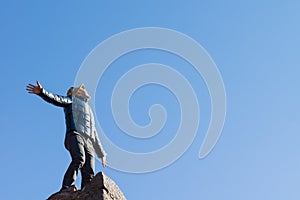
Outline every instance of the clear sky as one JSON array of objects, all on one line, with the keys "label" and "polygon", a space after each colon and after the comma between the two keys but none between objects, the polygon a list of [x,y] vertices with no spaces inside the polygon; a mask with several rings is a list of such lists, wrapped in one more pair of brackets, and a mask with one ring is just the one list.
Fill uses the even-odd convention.
[{"label": "clear sky", "polygon": [[165,126],[158,135],[147,139],[135,139],[123,134],[114,121],[110,107],[111,93],[115,83],[126,71],[138,65],[153,62],[160,63],[170,66],[184,74],[195,90],[199,103],[201,114],[198,132],[191,146],[176,162],[158,171],[137,174],[122,172],[110,167],[103,169],[100,162],[96,161],[96,172],[103,171],[118,184],[129,200],[175,199],[238,200],[283,200],[298,200],[300,196],[300,140],[299,131],[300,111],[298,90],[300,83],[299,75],[300,17],[300,2],[295,0],[281,1],[277,0],[227,1],[208,0],[174,1],[41,1],[12,1],[1,1],[0,11],[1,101],[1,149],[0,191],[1,199],[10,200],[37,200],[44,199],[60,189],[63,175],[70,161],[70,157],[63,144],[65,131],[63,109],[55,107],[43,101],[39,97],[27,94],[25,90],[26,83],[34,83],[37,78],[47,90],[60,94],[65,94],[66,90],[74,83],[76,75],[82,63],[87,56],[97,45],[113,35],[133,28],[152,27],[161,27],[175,30],[187,35],[203,46],[217,65],[224,82],[227,98],[227,109],[225,125],[218,143],[210,154],[203,160],[198,159],[199,149],[209,125],[211,109],[209,94],[201,76],[196,75],[192,68],[177,56],[157,50],[143,50],[129,53],[114,62],[108,69],[96,91],[95,113],[106,135],[118,146],[129,151],[144,153],[157,150],[174,138],[180,122],[180,110],[175,96],[165,88],[155,85],[148,85],[135,92],[130,101],[130,110],[133,120],[140,125],[147,125],[149,121],[148,112],[149,106],[159,103],[165,106],[168,116]]}]

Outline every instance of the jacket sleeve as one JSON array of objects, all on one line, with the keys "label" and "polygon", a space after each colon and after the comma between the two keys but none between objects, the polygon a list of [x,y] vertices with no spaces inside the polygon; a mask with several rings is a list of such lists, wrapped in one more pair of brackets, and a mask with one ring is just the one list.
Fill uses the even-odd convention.
[{"label": "jacket sleeve", "polygon": [[65,107],[71,104],[72,103],[72,99],[68,96],[63,96],[55,94],[52,93],[47,91],[43,88],[40,94],[38,95],[42,98],[47,102],[52,104],[56,106],[63,107]]},{"label": "jacket sleeve", "polygon": [[99,138],[96,128],[94,118],[93,111],[92,113],[91,107],[89,110],[91,118],[91,119],[90,123],[91,122],[90,126],[93,133],[92,132],[93,136],[93,140],[94,138],[93,145],[94,149],[97,156],[97,157],[101,159],[101,158],[106,157],[107,154],[106,153],[104,150]]},{"label": "jacket sleeve", "polygon": [[101,144],[96,130],[95,132],[95,138],[94,145],[95,153],[96,153],[98,158],[102,158],[107,156],[107,155],[103,148],[102,144]]}]

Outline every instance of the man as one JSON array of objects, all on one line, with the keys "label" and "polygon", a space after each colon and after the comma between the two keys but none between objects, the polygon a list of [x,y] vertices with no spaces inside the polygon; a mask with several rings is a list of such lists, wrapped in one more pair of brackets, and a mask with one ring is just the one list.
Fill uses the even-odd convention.
[{"label": "man", "polygon": [[64,176],[63,182],[61,190],[69,188],[74,184],[79,170],[81,171],[82,178],[81,185],[82,190],[86,184],[91,181],[95,173],[94,169],[95,165],[94,151],[102,162],[104,168],[106,165],[106,154],[99,140],[95,125],[93,113],[88,103],[90,97],[83,84],[79,88],[71,87],[68,91],[66,96],[56,95],[45,90],[37,80],[37,85],[28,84],[26,88],[29,93],[38,95],[46,101],[56,106],[63,107],[64,109],[66,126],[65,147],[70,153],[72,160]]}]

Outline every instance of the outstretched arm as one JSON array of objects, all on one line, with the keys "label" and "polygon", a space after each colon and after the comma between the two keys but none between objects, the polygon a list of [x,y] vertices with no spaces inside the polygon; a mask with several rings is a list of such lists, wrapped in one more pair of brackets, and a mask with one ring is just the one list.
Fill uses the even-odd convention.
[{"label": "outstretched arm", "polygon": [[26,90],[29,92],[27,93],[39,95],[41,97],[46,101],[54,105],[62,107],[65,107],[71,104],[72,103],[72,99],[70,97],[66,96],[57,95],[49,92],[44,89],[38,81],[36,81],[37,85],[29,84],[26,86]]}]

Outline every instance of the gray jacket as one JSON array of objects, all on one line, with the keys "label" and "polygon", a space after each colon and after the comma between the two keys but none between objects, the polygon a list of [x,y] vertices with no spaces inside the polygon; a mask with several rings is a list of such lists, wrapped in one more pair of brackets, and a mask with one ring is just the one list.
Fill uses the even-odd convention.
[{"label": "gray jacket", "polygon": [[86,99],[81,98],[70,95],[71,96],[63,96],[51,93],[47,91],[43,88],[41,93],[38,95],[46,101],[56,106],[62,107],[64,108],[66,127],[66,133],[73,131],[78,133],[85,139],[89,139],[92,141],[94,149],[96,153],[99,158],[106,156],[106,154],[100,142],[95,126],[94,116],[92,110],[88,104]]}]

